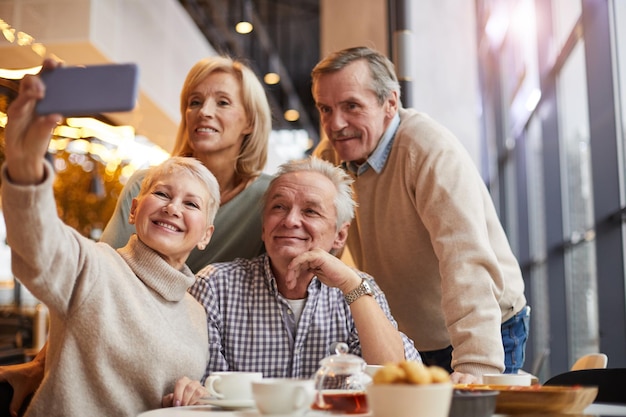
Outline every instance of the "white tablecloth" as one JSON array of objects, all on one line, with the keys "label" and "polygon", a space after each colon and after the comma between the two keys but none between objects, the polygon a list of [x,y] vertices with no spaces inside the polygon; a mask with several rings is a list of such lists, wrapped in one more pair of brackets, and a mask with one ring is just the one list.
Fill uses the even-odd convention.
[{"label": "white tablecloth", "polygon": [[[194,406],[158,409],[142,413],[137,417],[262,417],[256,409],[250,409],[234,411],[223,410],[209,405],[203,406]],[[626,404],[622,405],[602,404],[592,404],[584,410],[584,416],[626,417]],[[303,417],[341,417],[341,415],[327,413],[316,411],[311,411],[306,413]],[[359,415],[350,415],[350,417],[372,417],[371,414],[361,414]],[[538,414],[537,417],[550,417],[552,414]],[[504,415],[495,415],[492,417],[508,417]]]}]

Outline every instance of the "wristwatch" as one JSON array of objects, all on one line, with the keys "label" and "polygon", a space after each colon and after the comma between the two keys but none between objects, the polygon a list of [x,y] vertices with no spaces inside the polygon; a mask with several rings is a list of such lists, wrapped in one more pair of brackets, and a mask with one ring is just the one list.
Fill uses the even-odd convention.
[{"label": "wristwatch", "polygon": [[368,281],[363,277],[361,284],[356,288],[343,296],[348,305],[352,304],[355,301],[362,296],[366,295],[373,296],[373,292],[371,287]]}]

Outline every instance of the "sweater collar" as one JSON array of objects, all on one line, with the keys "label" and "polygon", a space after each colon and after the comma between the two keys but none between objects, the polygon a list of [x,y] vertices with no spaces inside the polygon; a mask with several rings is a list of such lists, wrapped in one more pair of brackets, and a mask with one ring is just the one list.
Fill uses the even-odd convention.
[{"label": "sweater collar", "polygon": [[351,161],[346,161],[342,162],[343,168],[358,176],[361,175],[371,167],[377,174],[380,174],[385,165],[391,149],[395,135],[400,123],[400,116],[398,110],[378,143],[376,148],[368,158],[365,163],[359,165]]},{"label": "sweater collar", "polygon": [[124,247],[117,250],[135,274],[145,285],[153,290],[166,300],[174,302],[181,301],[187,291],[195,281],[195,277],[186,264],[182,270],[176,270],[165,261],[159,254],[139,240],[135,233],[130,238],[128,244]]}]

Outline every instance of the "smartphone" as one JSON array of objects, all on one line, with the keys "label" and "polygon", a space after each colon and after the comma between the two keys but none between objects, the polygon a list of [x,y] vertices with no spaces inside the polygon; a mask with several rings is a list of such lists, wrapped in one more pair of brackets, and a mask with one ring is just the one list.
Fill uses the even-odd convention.
[{"label": "smartphone", "polygon": [[101,65],[60,67],[47,71],[42,72],[40,76],[46,87],[45,97],[36,104],[36,112],[40,115],[59,113],[66,117],[92,116],[108,112],[123,112],[132,110],[136,104],[138,89],[138,68],[136,64],[129,63],[125,64],[107,64]]}]

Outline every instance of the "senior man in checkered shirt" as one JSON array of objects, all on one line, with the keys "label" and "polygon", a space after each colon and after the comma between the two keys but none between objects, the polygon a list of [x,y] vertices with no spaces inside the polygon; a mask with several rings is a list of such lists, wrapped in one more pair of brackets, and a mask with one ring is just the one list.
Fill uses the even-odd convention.
[{"label": "senior man in checkered shirt", "polygon": [[264,199],[262,236],[268,253],[251,260],[241,259],[207,266],[197,274],[198,279],[190,291],[206,308],[209,339],[209,359],[204,378],[214,371],[261,371],[265,377],[288,377],[311,378],[316,371],[322,358],[333,353],[336,342],[346,342],[352,354],[361,356],[369,364],[421,359],[410,338],[399,332],[384,295],[371,276],[350,267],[333,255],[344,246],[355,206],[350,185],[353,180],[342,170],[316,157],[283,164],[266,192]]}]

